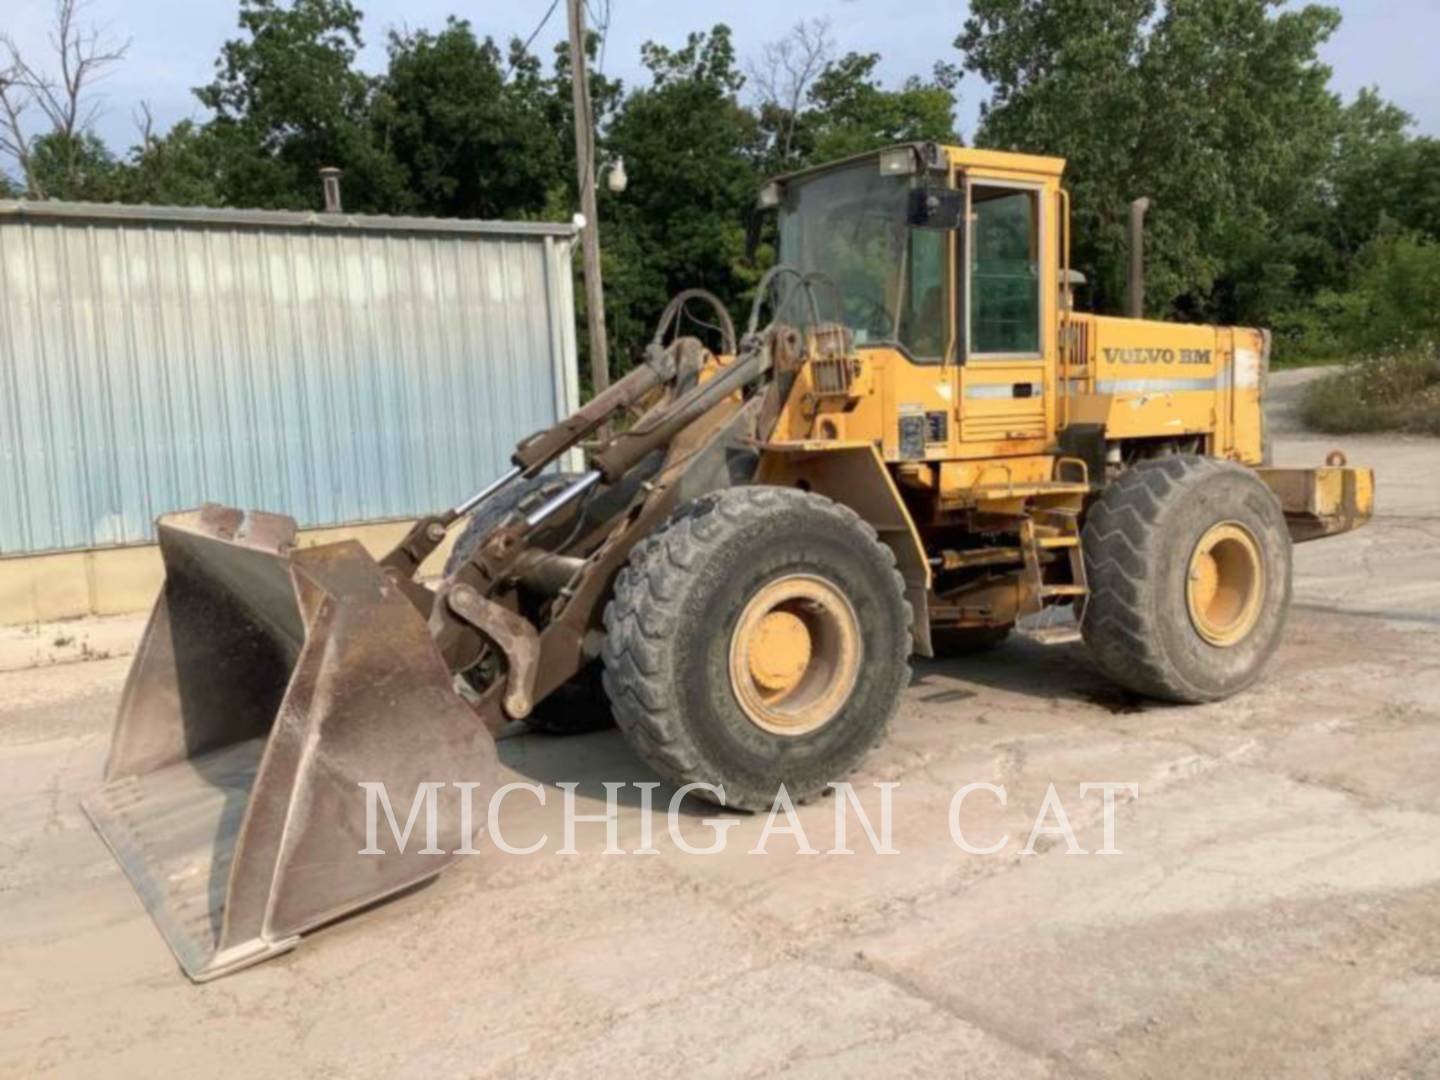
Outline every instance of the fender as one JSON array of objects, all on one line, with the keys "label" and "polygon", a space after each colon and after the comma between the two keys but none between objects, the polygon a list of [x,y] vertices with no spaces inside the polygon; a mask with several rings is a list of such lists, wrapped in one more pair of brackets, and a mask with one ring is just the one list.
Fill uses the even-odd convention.
[{"label": "fender", "polygon": [[800,486],[848,507],[876,529],[880,538],[894,553],[906,587],[906,597],[912,609],[912,650],[921,657],[933,658],[928,605],[931,583],[931,570],[918,530],[885,464],[872,443],[860,441],[768,443],[761,445],[762,457],[756,476],[756,483],[788,487]]}]

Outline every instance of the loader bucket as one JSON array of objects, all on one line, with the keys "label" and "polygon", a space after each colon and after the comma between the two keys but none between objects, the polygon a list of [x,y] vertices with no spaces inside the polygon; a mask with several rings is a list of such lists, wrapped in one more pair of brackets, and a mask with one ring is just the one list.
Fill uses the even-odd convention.
[{"label": "loader bucket", "polygon": [[[305,931],[436,875],[455,856],[424,853],[426,822],[421,814],[402,854],[379,814],[382,855],[360,855],[367,844],[365,782],[384,782],[398,822],[406,819],[421,782],[478,782],[474,797],[487,800],[497,781],[496,750],[486,727],[458,695],[421,614],[357,542],[295,550],[295,523],[287,518],[209,506],[160,519],[158,538],[167,576],[124,689],[102,786],[83,801],[84,808],[132,882],[187,974],[199,982],[288,951]],[[437,798],[442,847],[461,849],[459,799]]]}]

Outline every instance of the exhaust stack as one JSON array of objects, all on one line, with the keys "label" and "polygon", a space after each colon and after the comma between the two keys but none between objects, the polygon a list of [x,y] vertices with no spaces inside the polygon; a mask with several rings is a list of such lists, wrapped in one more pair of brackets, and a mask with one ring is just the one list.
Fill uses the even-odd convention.
[{"label": "exhaust stack", "polygon": [[1134,319],[1144,319],[1144,291],[1145,283],[1144,254],[1144,221],[1151,204],[1149,199],[1142,197],[1130,203],[1129,226],[1130,265],[1128,283],[1128,316]]}]

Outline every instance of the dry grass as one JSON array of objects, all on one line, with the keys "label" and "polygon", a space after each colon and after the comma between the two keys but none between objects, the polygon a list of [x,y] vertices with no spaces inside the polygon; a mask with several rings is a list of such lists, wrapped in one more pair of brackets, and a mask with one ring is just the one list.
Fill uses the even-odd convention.
[{"label": "dry grass", "polygon": [[1382,356],[1356,364],[1309,384],[1300,409],[1307,427],[1336,434],[1387,431],[1440,436],[1440,349],[1433,349]]}]

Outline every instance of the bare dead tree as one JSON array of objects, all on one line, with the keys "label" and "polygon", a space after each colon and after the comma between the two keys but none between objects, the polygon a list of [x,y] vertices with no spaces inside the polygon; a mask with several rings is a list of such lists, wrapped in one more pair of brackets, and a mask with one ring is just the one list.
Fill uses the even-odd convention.
[{"label": "bare dead tree", "polygon": [[13,159],[21,176],[25,180],[28,192],[32,198],[42,198],[30,156],[30,141],[25,134],[23,118],[30,104],[29,97],[17,80],[17,74],[12,65],[7,65],[0,69],[0,155]]},{"label": "bare dead tree", "polygon": [[147,155],[153,150],[156,144],[154,133],[155,122],[149,101],[142,100],[131,115],[140,139],[140,150],[142,156]]},{"label": "bare dead tree", "polygon": [[[24,179],[30,198],[43,198],[47,196],[34,167],[34,145],[43,133],[58,136],[65,153],[65,179],[67,183],[76,167],[78,140],[91,129],[98,114],[99,103],[91,100],[90,89],[128,50],[129,42],[118,42],[93,26],[82,26],[80,19],[87,0],[55,0],[54,16],[49,42],[57,70],[46,70],[26,57],[11,36],[0,32],[0,152],[13,159]],[[28,130],[23,117],[32,110],[37,111],[48,131],[37,133]]]},{"label": "bare dead tree", "polygon": [[830,21],[824,17],[799,21],[781,40],[765,45],[760,57],[747,65],[752,84],[756,89],[762,109],[773,116],[777,131],[777,147],[782,165],[789,162],[793,154],[795,133],[802,106],[811,87],[835,56],[835,44]]}]

